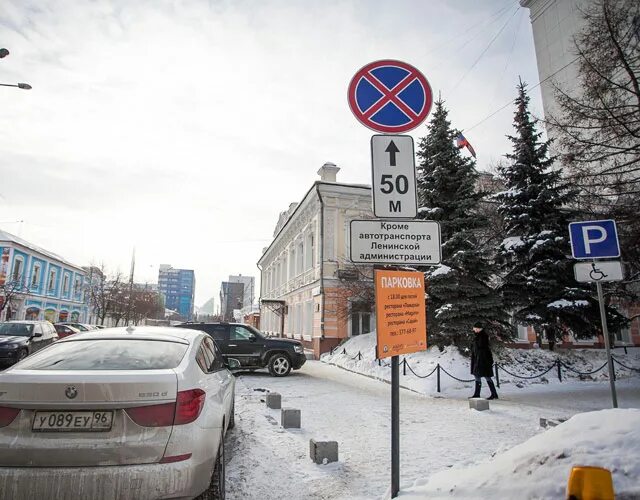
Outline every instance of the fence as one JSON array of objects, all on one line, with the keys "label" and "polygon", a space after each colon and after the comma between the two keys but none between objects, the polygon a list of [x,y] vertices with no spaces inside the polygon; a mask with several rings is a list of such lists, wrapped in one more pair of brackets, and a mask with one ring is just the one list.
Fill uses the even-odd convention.
[{"label": "fence", "polygon": [[[556,368],[558,381],[562,382],[562,372],[563,368],[576,374],[582,376],[591,375],[603,370],[607,367],[607,362],[598,368],[594,370],[586,372],[581,372],[577,370],[558,359],[553,364],[543,371],[537,374],[529,376],[523,376],[515,374],[508,370],[502,365],[498,363],[494,363],[494,371],[496,379],[496,384],[499,389],[500,385],[500,370],[515,378],[526,380],[530,380],[542,377]],[[437,393],[441,393],[441,385],[442,373],[459,382],[466,383],[475,382],[475,378],[467,379],[459,378],[450,373],[438,363],[431,372],[425,375],[420,375],[415,372],[405,357],[401,360],[402,371],[402,375],[406,377],[408,369],[416,378],[424,379],[436,374]],[[632,372],[640,373],[640,368],[631,367],[626,365],[621,362],[612,353],[612,357],[614,364],[614,380],[616,380],[615,366],[616,364]],[[360,351],[353,357],[347,353],[346,348],[343,348],[341,354],[348,356],[352,360],[356,360],[360,361],[364,358]],[[379,366],[390,367],[390,364],[378,359],[377,361]],[[330,354],[332,355],[340,350],[339,347],[331,349]]]}]

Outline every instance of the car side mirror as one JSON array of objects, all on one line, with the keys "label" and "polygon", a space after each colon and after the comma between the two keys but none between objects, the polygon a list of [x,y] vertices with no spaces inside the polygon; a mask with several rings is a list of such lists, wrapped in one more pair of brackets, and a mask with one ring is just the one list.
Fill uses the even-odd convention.
[{"label": "car side mirror", "polygon": [[238,359],[232,358],[227,358],[225,365],[228,369],[237,369],[241,367],[240,361]]},{"label": "car side mirror", "polygon": [[42,337],[43,335],[43,333],[41,332],[37,332],[35,333],[34,333],[33,337]]},{"label": "car side mirror", "polygon": [[250,342],[256,342],[257,339],[255,335],[252,335],[249,339]]}]

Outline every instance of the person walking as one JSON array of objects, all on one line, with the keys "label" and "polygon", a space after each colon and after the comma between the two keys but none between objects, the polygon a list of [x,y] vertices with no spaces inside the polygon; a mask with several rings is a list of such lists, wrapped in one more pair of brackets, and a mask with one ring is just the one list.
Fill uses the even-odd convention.
[{"label": "person walking", "polygon": [[480,395],[482,384],[481,378],[484,377],[491,392],[491,394],[488,400],[498,399],[498,395],[494,384],[492,380],[493,372],[493,359],[488,336],[480,322],[476,322],[473,327],[474,337],[471,346],[471,364],[470,369],[475,378],[475,390],[472,398],[478,398]]}]

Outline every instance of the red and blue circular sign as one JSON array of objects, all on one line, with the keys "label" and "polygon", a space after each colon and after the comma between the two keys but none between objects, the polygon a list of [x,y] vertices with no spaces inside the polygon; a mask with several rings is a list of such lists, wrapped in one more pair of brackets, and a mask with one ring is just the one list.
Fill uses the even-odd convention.
[{"label": "red and blue circular sign", "polygon": [[362,124],[375,131],[386,133],[401,133],[415,128],[425,120],[431,109],[433,97],[429,83],[422,73],[412,66],[404,62],[393,60],[381,60],[368,64],[360,69],[352,79],[349,86],[348,95],[349,104],[353,113]]}]

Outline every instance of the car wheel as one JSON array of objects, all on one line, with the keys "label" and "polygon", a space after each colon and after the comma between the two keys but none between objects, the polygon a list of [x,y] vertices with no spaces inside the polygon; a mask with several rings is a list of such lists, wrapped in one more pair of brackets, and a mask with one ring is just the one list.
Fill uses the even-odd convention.
[{"label": "car wheel", "polygon": [[269,371],[272,376],[281,377],[288,375],[291,370],[291,363],[289,358],[286,354],[280,353],[272,356],[269,361],[268,366]]},{"label": "car wheel", "polygon": [[225,457],[224,434],[222,434],[220,438],[220,443],[210,483],[208,488],[206,491],[196,498],[196,500],[225,500]]},{"label": "car wheel", "polygon": [[230,430],[234,428],[235,426],[235,401],[233,401],[232,404],[231,408],[229,421],[227,429]]},{"label": "car wheel", "polygon": [[21,349],[18,354],[17,359],[17,361],[19,361],[27,357],[28,355],[28,351],[25,349]]}]

